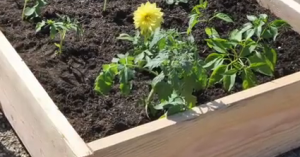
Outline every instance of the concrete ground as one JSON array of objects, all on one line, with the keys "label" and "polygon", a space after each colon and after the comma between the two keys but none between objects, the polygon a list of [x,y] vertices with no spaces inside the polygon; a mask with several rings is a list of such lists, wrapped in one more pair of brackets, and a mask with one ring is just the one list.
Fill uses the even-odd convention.
[{"label": "concrete ground", "polygon": [[[0,111],[0,157],[30,157],[30,156],[26,151],[22,144],[20,142],[16,135],[2,113]],[[300,147],[299,149],[291,151],[287,153],[283,154],[277,157],[300,157]]]}]

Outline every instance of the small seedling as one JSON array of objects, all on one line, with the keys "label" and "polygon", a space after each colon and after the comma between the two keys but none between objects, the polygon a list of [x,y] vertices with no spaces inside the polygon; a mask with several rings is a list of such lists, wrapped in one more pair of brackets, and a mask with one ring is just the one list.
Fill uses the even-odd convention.
[{"label": "small seedling", "polygon": [[25,18],[25,17],[30,18],[36,18],[40,17],[41,12],[41,8],[47,4],[48,3],[44,0],[37,0],[35,1],[35,5],[32,7],[27,7],[27,5],[30,0],[25,0],[24,3],[22,14],[22,20],[26,19]]},{"label": "small seedling", "polygon": [[212,70],[208,85],[209,86],[222,82],[225,89],[229,91],[233,88],[237,76],[241,76],[243,83],[242,85],[244,89],[250,88],[256,85],[257,81],[255,73],[260,73],[272,77],[276,66],[277,58],[277,51],[271,47],[268,41],[271,40],[275,41],[278,34],[278,29],[286,24],[286,22],[282,20],[276,20],[269,22],[266,14],[262,14],[257,17],[253,15],[247,16],[247,17],[250,22],[246,23],[241,29],[236,29],[231,32],[228,39],[222,39],[214,28],[206,28],[205,32],[211,39],[206,39],[208,46],[216,51],[215,53],[211,53],[205,60],[206,65],[204,67],[209,70]]},{"label": "small seedling", "polygon": [[208,2],[209,1],[205,0],[206,1],[200,0],[200,3],[198,5],[194,6],[192,10],[192,14],[189,16],[190,20],[189,21],[189,25],[187,30],[187,34],[190,34],[192,30],[195,26],[197,24],[201,22],[209,22],[216,18],[220,19],[226,22],[233,22],[233,21],[227,14],[221,13],[215,13],[215,15],[214,16],[209,18],[210,19],[203,19],[204,15],[203,10],[206,10],[208,6]]},{"label": "small seedling", "polygon": [[59,50],[56,52],[59,54],[61,54],[63,50],[63,44],[67,32],[72,30],[76,32],[78,36],[82,36],[83,34],[83,30],[81,27],[80,23],[76,20],[72,20],[67,16],[60,16],[59,20],[57,21],[51,20],[43,21],[37,24],[36,28],[36,32],[39,32],[42,28],[43,27],[49,27],[50,31],[50,38],[53,39],[54,39],[57,34],[59,34],[60,40],[60,42],[58,43],[54,43],[56,47],[58,47]]}]

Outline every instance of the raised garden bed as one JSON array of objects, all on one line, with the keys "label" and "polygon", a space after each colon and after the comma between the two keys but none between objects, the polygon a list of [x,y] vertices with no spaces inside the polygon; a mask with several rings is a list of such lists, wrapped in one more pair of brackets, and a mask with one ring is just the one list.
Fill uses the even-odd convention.
[{"label": "raised garden bed", "polygon": [[[300,145],[300,137],[296,135],[300,130],[300,124],[297,120],[300,116],[300,107],[297,102],[300,89],[299,75],[300,64],[299,60],[300,36],[292,30],[283,30],[274,45],[278,53],[278,61],[275,72],[275,77],[271,78],[259,75],[258,79],[259,83],[271,82],[234,94],[241,90],[241,85],[237,84],[232,92],[227,92],[217,85],[197,95],[198,104],[205,104],[183,113],[164,119],[156,120],[147,118],[144,111],[144,107],[139,105],[140,98],[146,95],[150,89],[147,84],[150,79],[148,75],[139,74],[130,96],[122,96],[117,88],[113,89],[109,96],[99,96],[93,91],[95,79],[101,70],[102,64],[109,63],[116,54],[126,52],[130,47],[129,43],[117,41],[116,37],[121,33],[134,33],[134,27],[131,14],[142,1],[110,1],[106,13],[101,11],[102,2],[85,2],[51,1],[42,15],[51,19],[56,13],[65,14],[78,19],[84,24],[85,33],[82,41],[77,41],[68,37],[65,44],[65,51],[59,56],[53,56],[55,48],[47,33],[35,33],[34,24],[23,22],[20,18],[21,10],[15,2],[1,1],[0,18],[0,26],[2,33],[0,39],[0,83],[1,87],[0,99],[4,113],[32,156],[107,156],[120,156],[124,157],[141,156],[163,156],[168,157],[201,156],[270,156],[285,152]],[[220,1],[215,0],[209,2],[209,7],[205,14],[210,15],[216,11],[225,13],[231,16],[235,23],[226,23],[214,20],[210,25],[214,26],[223,35],[246,22],[246,15],[254,15],[265,13],[272,19],[277,18],[253,0],[240,1],[236,0]],[[199,0],[191,0],[187,5],[171,6],[159,1],[158,4],[165,14],[163,28],[177,28],[182,31],[186,31],[188,20],[188,15],[193,6],[197,4]],[[272,0],[260,2],[272,11],[279,17],[287,21],[296,30],[300,30],[299,4],[294,1]],[[204,52],[203,57],[208,55],[211,51],[204,51],[208,47],[203,39],[207,38],[203,30],[206,25],[198,24],[193,33],[200,52]],[[222,109],[208,114],[202,114],[218,109]],[[7,41],[5,35],[13,46]],[[29,71],[28,65],[34,75]],[[281,79],[270,81],[282,77]]]}]

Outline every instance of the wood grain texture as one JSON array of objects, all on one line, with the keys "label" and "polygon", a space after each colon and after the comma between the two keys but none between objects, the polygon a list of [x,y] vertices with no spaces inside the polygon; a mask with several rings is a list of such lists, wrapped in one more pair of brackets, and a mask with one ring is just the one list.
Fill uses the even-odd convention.
[{"label": "wood grain texture", "polygon": [[[191,111],[165,119],[158,120],[124,132],[89,143],[89,145],[95,152],[94,157],[151,157],[155,156],[172,157],[270,157],[283,153],[300,146],[300,103],[299,99],[300,93],[300,72],[290,76],[264,84],[248,90],[222,98],[213,102],[195,108]],[[208,112],[214,110],[214,112]]]},{"label": "wood grain texture", "polygon": [[3,112],[32,157],[82,157],[91,155],[93,153],[79,136],[59,110],[20,57],[5,37],[0,30],[0,99]]},{"label": "wood grain texture", "polygon": [[293,29],[299,33],[300,33],[300,3],[299,5],[300,0],[294,1],[296,0],[257,0],[262,6],[268,9],[277,16],[289,23],[293,28]]}]

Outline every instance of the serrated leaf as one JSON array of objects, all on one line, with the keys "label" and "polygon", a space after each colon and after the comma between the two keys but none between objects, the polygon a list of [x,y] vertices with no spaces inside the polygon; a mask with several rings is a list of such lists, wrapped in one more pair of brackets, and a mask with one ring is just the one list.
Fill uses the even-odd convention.
[{"label": "serrated leaf", "polygon": [[234,21],[226,14],[222,13],[218,13],[214,16],[222,20],[230,23]]},{"label": "serrated leaf", "polygon": [[102,94],[107,94],[112,88],[113,84],[113,80],[116,75],[117,75],[118,71],[118,65],[116,64],[107,64],[103,65],[103,70],[98,76],[96,79],[94,87],[94,89],[97,93]]},{"label": "serrated leaf", "polygon": [[212,73],[209,79],[209,81],[208,86],[210,87],[216,83],[220,82],[222,80],[223,76],[223,75],[227,69],[227,65],[221,65],[215,69]]},{"label": "serrated leaf", "polygon": [[157,94],[158,98],[160,101],[167,100],[168,100],[168,99],[171,95],[173,90],[171,85],[169,83],[162,81],[160,82],[158,82],[154,88],[154,89]]},{"label": "serrated leaf", "polygon": [[149,59],[147,63],[144,67],[150,68],[148,69],[151,69],[161,66],[163,62],[167,60],[168,58],[168,53],[159,53],[154,59],[150,60]]},{"label": "serrated leaf", "polygon": [[243,89],[247,89],[253,87],[257,84],[257,80],[256,77],[250,68],[245,68],[243,72]]}]

